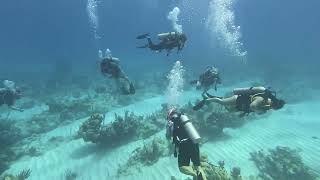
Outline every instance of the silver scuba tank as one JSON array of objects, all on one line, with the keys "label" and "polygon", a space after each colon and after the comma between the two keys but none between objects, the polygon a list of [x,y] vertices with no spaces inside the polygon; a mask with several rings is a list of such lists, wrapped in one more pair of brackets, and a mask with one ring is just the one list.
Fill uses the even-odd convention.
[{"label": "silver scuba tank", "polygon": [[116,61],[120,61],[119,58],[113,57],[112,58],[111,56],[112,60]]},{"label": "silver scuba tank", "polygon": [[169,37],[167,36],[171,36],[176,35],[176,32],[169,32],[165,33],[161,33],[157,35],[159,39],[159,40],[163,40],[164,39]]},{"label": "silver scuba tank", "polygon": [[180,117],[181,123],[183,127],[186,131],[190,139],[194,144],[195,142],[195,144],[200,142],[201,138],[199,134],[188,117],[187,116],[182,114]]}]

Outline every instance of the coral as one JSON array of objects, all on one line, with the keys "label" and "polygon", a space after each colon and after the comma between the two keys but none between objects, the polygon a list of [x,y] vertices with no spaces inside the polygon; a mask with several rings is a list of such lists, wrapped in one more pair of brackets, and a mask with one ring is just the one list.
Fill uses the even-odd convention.
[{"label": "coral", "polygon": [[116,115],[115,113],[115,120],[111,123],[101,128],[100,135],[100,142],[105,143],[108,145],[117,145],[127,141],[133,139],[137,138],[139,126],[141,126],[142,121],[143,117],[134,115],[134,114],[127,111],[124,117]]},{"label": "coral", "polygon": [[10,149],[12,148],[5,147],[0,149],[0,174],[4,172],[4,171],[8,169],[12,161],[16,160],[16,158],[17,158],[15,153]]},{"label": "coral", "polygon": [[71,118],[74,119],[80,118],[85,116],[91,112],[90,110],[91,110],[92,103],[90,99],[82,99],[72,100],[66,99],[68,100],[61,99],[59,100],[51,99],[47,101],[46,104],[49,108],[49,113],[54,114],[58,114],[60,115],[60,119],[64,119],[64,115],[68,113],[72,114]]},{"label": "coral", "polygon": [[130,174],[133,169],[139,169],[144,166],[150,166],[154,164],[158,161],[160,157],[166,156],[170,154],[169,150],[170,144],[165,140],[158,138],[154,138],[151,142],[144,144],[143,147],[139,147],[134,150],[131,155],[127,162],[123,165],[119,167],[118,172],[117,171],[118,176],[126,175]]},{"label": "coral", "polygon": [[27,170],[22,170],[18,175],[6,174],[3,176],[2,180],[26,180],[30,177],[31,171],[30,169],[25,169]]},{"label": "coral", "polygon": [[83,123],[79,129],[78,134],[78,136],[83,138],[85,142],[91,142],[95,143],[98,142],[100,136],[101,124],[103,120],[104,117],[102,115],[98,114],[92,114],[89,119]]},{"label": "coral", "polygon": [[29,169],[25,170],[22,170],[17,176],[18,180],[23,180],[28,179],[31,173],[31,170]]},{"label": "coral", "polygon": [[231,170],[231,174],[232,180],[238,180],[242,179],[240,173],[241,175],[241,169],[239,167],[235,167]]},{"label": "coral", "polygon": [[136,139],[143,139],[149,137],[154,134],[160,131],[161,129],[158,121],[149,119],[155,119],[159,120],[160,118],[158,113],[155,113],[150,116],[146,117],[142,116],[138,116],[131,112],[126,111],[124,117],[115,114],[115,120],[107,125],[101,126],[103,118],[101,115],[96,114],[91,116],[88,120],[83,123],[79,129],[78,133],[78,137],[82,138],[86,141],[96,143],[102,145],[112,146],[116,146],[128,141]]},{"label": "coral", "polygon": [[230,178],[228,174],[228,173],[223,166],[217,166],[210,163],[207,158],[201,158],[201,166],[203,169],[208,180],[229,180]]},{"label": "coral", "polygon": [[302,180],[300,179],[309,180],[315,180],[316,176],[312,173],[311,173],[309,168],[303,162],[297,150],[291,149],[288,147],[282,147],[278,146],[274,149],[270,149],[268,154],[262,150],[257,152],[251,152],[251,159],[257,167],[259,171],[259,175],[262,179],[267,180]]},{"label": "coral", "polygon": [[65,172],[64,177],[65,175],[65,180],[76,180],[76,179],[78,175],[77,173],[73,172],[69,169],[68,168]]},{"label": "coral", "polygon": [[16,153],[13,151],[11,147],[20,140],[22,139],[22,137],[20,129],[16,127],[16,125],[14,121],[12,121],[0,119],[0,140],[1,144],[0,151],[0,174],[10,167],[11,162],[17,159]]},{"label": "coral", "polygon": [[15,143],[20,140],[21,140],[22,136],[21,135],[21,131],[16,125],[15,121],[6,120],[2,119],[0,119],[0,138],[1,146],[4,147],[9,146]]}]

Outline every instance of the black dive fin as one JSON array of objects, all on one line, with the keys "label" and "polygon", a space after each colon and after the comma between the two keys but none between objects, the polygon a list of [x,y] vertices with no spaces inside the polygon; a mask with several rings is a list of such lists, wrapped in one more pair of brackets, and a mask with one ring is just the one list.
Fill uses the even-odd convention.
[{"label": "black dive fin", "polygon": [[145,34],[140,35],[135,38],[137,39],[143,39],[147,38],[150,34],[149,33],[145,33]]},{"label": "black dive fin", "polygon": [[199,110],[205,105],[206,101],[205,99],[203,100],[202,100],[196,104],[193,108],[194,111],[198,111]]}]

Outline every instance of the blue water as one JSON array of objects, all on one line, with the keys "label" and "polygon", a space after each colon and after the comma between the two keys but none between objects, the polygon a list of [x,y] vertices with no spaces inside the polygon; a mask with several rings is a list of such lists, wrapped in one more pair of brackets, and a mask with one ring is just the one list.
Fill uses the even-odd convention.
[{"label": "blue water", "polygon": [[[165,66],[166,61],[172,61],[180,58],[184,60],[186,64],[201,68],[207,63],[222,64],[229,59],[218,46],[215,40],[209,38],[209,31],[203,19],[208,17],[208,1],[195,2],[189,1],[138,1],[100,1],[98,9],[98,13],[100,26],[99,31],[103,35],[98,44],[94,39],[88,21],[86,10],[86,1],[65,1],[61,0],[53,1],[43,1],[37,0],[32,2],[26,1],[2,1],[0,14],[1,30],[0,58],[1,62],[11,66],[10,71],[17,69],[24,71],[31,71],[42,65],[46,66],[57,60],[74,62],[76,67],[82,67],[93,62],[97,53],[97,46],[111,49],[114,55],[119,56],[129,66],[134,65],[138,68],[147,63],[149,67],[161,64]],[[302,65],[307,69],[317,64],[320,22],[318,21],[320,14],[317,10],[319,2],[315,0],[306,2],[296,1],[264,1],[258,2],[251,0],[235,2],[236,24],[241,26],[243,36],[242,41],[248,53],[248,59],[250,64],[256,65],[260,63],[269,66],[281,65],[290,62],[294,69]],[[149,32],[155,33],[172,30],[170,23],[165,16],[175,6],[180,6],[181,12],[180,19],[185,32],[190,40],[186,49],[180,55],[173,55],[169,57],[161,56],[135,48],[137,44],[135,37],[138,33]],[[263,66],[262,71],[267,68]]]},{"label": "blue water", "polygon": [[[236,26],[240,26],[241,39],[241,51],[247,51],[246,62],[242,61],[243,57],[233,56],[213,31],[214,27],[208,24],[211,0],[111,0],[98,0],[97,13],[99,25],[96,32],[101,38],[95,38],[94,33],[87,11],[87,0],[7,0],[0,3],[0,81],[7,79],[13,80],[18,84],[28,84],[33,88],[42,87],[51,77],[59,65],[75,76],[87,76],[92,82],[97,78],[101,78],[98,65],[98,50],[110,49],[113,55],[120,58],[122,67],[133,81],[143,81],[148,73],[156,72],[167,74],[176,60],[180,60],[188,73],[197,75],[209,65],[217,66],[221,71],[224,85],[233,86],[240,83],[258,79],[267,85],[280,89],[294,89],[298,92],[297,96],[308,94],[307,98],[299,97],[299,102],[303,100],[310,100],[320,97],[315,92],[319,92],[320,62],[319,44],[320,40],[320,1],[316,0],[301,1],[297,0],[230,0],[233,4],[234,22]],[[174,49],[168,57],[164,52],[157,53],[144,49],[137,49],[136,46],[144,44],[144,40],[136,40],[136,36],[143,33],[150,32],[154,40],[157,33],[173,31],[171,23],[167,18],[168,13],[175,7],[179,7],[181,12],[178,23],[182,25],[183,31],[189,37],[185,48],[178,54]],[[59,81],[65,80],[65,75],[61,75]],[[288,100],[296,103],[297,97]]]}]

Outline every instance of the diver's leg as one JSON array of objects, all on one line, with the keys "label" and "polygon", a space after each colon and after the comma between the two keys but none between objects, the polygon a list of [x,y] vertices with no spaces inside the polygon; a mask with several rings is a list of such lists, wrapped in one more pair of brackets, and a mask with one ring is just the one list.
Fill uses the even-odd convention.
[{"label": "diver's leg", "polygon": [[199,144],[195,144],[191,143],[189,149],[190,147],[190,152],[191,160],[194,166],[194,168],[196,172],[197,176],[197,180],[206,180],[206,176],[205,173],[201,167],[200,158],[200,151]]},{"label": "diver's leg", "polygon": [[234,96],[227,98],[219,98],[217,97],[213,98],[209,98],[205,100],[208,102],[214,102],[219,104],[222,105],[226,106],[231,105],[235,105],[236,103],[237,96],[235,94]]},{"label": "diver's leg", "polygon": [[190,145],[186,143],[181,143],[179,146],[178,160],[178,164],[180,172],[184,174],[192,176],[194,178],[198,177],[197,176],[196,172],[190,164],[190,158],[191,160],[189,153],[190,155],[189,151]]},{"label": "diver's leg", "polygon": [[188,166],[180,166],[179,168],[180,172],[186,175],[189,175],[193,177],[193,178],[197,177],[197,173],[196,172],[193,168],[194,167]]},{"label": "diver's leg", "polygon": [[197,179],[200,179],[198,178],[200,175],[201,179],[202,180],[207,180],[206,174],[205,173],[201,166],[195,166],[195,170],[197,175]]},{"label": "diver's leg", "polygon": [[153,47],[154,45],[150,37],[148,36],[147,38],[149,47]]}]

